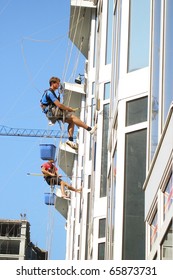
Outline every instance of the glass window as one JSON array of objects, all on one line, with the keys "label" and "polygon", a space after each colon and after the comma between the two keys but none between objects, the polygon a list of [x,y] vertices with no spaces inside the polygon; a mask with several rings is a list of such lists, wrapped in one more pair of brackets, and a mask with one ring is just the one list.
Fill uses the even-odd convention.
[{"label": "glass window", "polygon": [[126,113],[126,126],[132,125],[135,124],[142,122],[147,121],[147,110],[148,98],[146,97],[138,99],[137,99],[127,102]]},{"label": "glass window", "polygon": [[165,216],[167,212],[170,208],[171,204],[172,206],[173,198],[173,175],[172,173],[167,184],[166,188],[164,192],[164,218],[165,220]]},{"label": "glass window", "polygon": [[91,175],[89,175],[88,178],[88,189],[91,189],[92,188],[91,183]]},{"label": "glass window", "polygon": [[[94,121],[95,107],[96,107],[95,104],[95,98],[92,98],[91,101],[91,126],[94,126]],[[90,137],[90,141],[89,154],[89,160],[93,159],[92,158],[92,146],[93,144],[92,137]],[[95,82],[93,82],[92,85],[92,95],[94,95],[95,89]]]},{"label": "glass window", "polygon": [[104,100],[107,99],[111,98],[110,97],[110,81],[109,83],[105,83],[104,86]]},{"label": "glass window", "polygon": [[167,0],[166,3],[166,12],[165,19],[166,23],[165,24],[166,28],[165,35],[165,49],[164,53],[165,57],[165,63],[164,70],[165,68],[164,87],[163,91],[164,95],[163,97],[164,99],[164,103],[163,101],[164,107],[164,120],[165,122],[168,112],[169,108],[173,99],[173,81],[172,77],[173,69],[173,16],[172,18],[173,10],[173,1],[171,0]]},{"label": "glass window", "polygon": [[147,67],[149,63],[149,47],[150,25],[150,0],[130,0],[130,22],[129,27],[130,25],[129,34],[129,41],[128,68],[128,72],[136,70],[145,67]]},{"label": "glass window", "polygon": [[99,230],[98,237],[101,238],[105,237],[105,230],[106,220],[104,217],[103,219],[99,219]]},{"label": "glass window", "polygon": [[112,46],[112,30],[113,14],[113,10],[114,0],[108,0],[108,7],[107,24],[107,33],[106,50],[106,64],[112,63],[111,62]]},{"label": "glass window", "polygon": [[107,201],[107,212],[106,223],[107,221],[106,230],[106,253],[105,255],[106,259],[113,259],[114,255],[114,237],[115,217],[115,208],[116,188],[116,169],[117,157],[117,153],[116,148],[113,156],[112,161],[111,171],[109,172],[108,181]]},{"label": "glass window", "polygon": [[101,174],[100,191],[100,197],[104,197],[106,196],[107,188],[107,169],[108,151],[108,146],[107,148],[108,143],[108,139],[109,121],[109,104],[105,104],[103,107],[103,124],[102,141],[102,152],[101,169]]},{"label": "glass window", "polygon": [[158,234],[158,213],[156,210],[156,212],[151,223],[150,228],[150,250],[151,250],[156,239]]},{"label": "glass window", "polygon": [[89,160],[93,159],[92,158],[92,145],[93,143],[91,135],[92,136],[91,134],[90,137],[90,141],[89,139],[90,143],[89,154]]},{"label": "glass window", "polygon": [[111,253],[110,258],[113,259],[114,245],[114,238],[115,222],[115,212],[116,204],[115,206],[116,196],[116,174],[117,158],[117,152],[116,149],[113,157],[113,182],[112,187],[111,204],[111,245],[110,243],[111,249]]},{"label": "glass window", "polygon": [[95,117],[94,119],[95,115],[95,111],[96,105],[95,106],[96,102],[95,98],[92,98],[91,103],[92,101],[91,106],[91,126],[95,125],[94,124],[94,123]]},{"label": "glass window", "polygon": [[0,243],[0,254],[13,254],[18,255],[19,253],[20,245],[20,241],[16,241],[12,240],[14,241],[8,240],[1,240]]},{"label": "glass window", "polygon": [[85,246],[85,258],[87,261],[88,257],[88,244],[89,242],[88,243],[89,236],[88,238],[89,234],[89,228],[90,214],[91,214],[90,212],[91,208],[90,203],[90,191],[87,195],[87,206],[88,212],[87,210],[86,225],[86,236],[85,243],[86,241]]},{"label": "glass window", "polygon": [[94,46],[93,61],[93,67],[97,66],[96,65],[96,60],[97,46],[97,28],[98,22],[97,11],[95,17],[96,17],[95,20],[95,27],[94,42]]},{"label": "glass window", "polygon": [[158,129],[159,121],[158,123],[159,117],[159,102],[158,104],[159,96],[159,86],[160,66],[160,32],[161,12],[161,0],[154,0],[153,3],[153,18],[154,16],[153,23],[153,30],[152,59],[152,76],[151,74],[152,79],[151,84],[152,82],[152,113],[151,118],[152,116],[151,125],[151,161],[152,159],[158,143]]},{"label": "glass window", "polygon": [[105,242],[101,242],[103,243],[98,243],[98,260],[104,260],[105,248]]},{"label": "glass window", "polygon": [[163,240],[163,243],[161,245],[161,259],[164,260],[172,260],[173,258],[173,224],[171,221],[171,224],[169,226],[165,236]]},{"label": "glass window", "polygon": [[111,175],[110,171],[108,177],[107,195],[107,211],[106,222],[107,220],[106,227],[106,244],[105,257],[106,259],[110,259],[110,255],[111,255],[110,251],[111,241]]},{"label": "glass window", "polygon": [[112,55],[112,74],[111,93],[111,104],[110,102],[111,109],[110,113],[112,118],[115,110],[116,104],[117,89],[119,77],[119,73],[120,67],[119,68],[120,60],[120,50],[121,32],[121,7],[122,1],[118,1],[117,3],[116,1],[116,7],[114,19],[113,30],[113,41],[112,46],[113,50]]},{"label": "glass window", "polygon": [[146,174],[146,134],[147,130],[145,129],[126,134],[125,145],[125,174],[124,197],[124,218],[123,241],[123,259],[127,260],[136,259],[145,259],[145,236],[144,213],[144,193],[142,189]]}]

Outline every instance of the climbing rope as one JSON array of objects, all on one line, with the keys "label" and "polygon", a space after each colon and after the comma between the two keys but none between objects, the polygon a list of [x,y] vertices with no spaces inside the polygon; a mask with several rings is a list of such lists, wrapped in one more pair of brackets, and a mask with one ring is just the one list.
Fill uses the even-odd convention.
[{"label": "climbing rope", "polygon": [[48,258],[50,261],[51,257],[52,246],[53,238],[54,229],[55,219],[55,212],[52,206],[52,201],[54,193],[54,186],[51,185],[50,188],[51,190],[49,196],[48,205],[49,203],[48,208],[48,218],[47,229],[46,248],[48,252]]}]

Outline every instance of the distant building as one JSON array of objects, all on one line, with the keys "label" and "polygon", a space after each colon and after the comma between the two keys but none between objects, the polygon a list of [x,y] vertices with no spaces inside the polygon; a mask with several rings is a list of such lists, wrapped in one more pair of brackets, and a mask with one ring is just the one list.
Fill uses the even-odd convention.
[{"label": "distant building", "polygon": [[47,258],[47,252],[42,250],[33,244],[30,240],[30,225],[28,221],[24,220],[7,220],[3,219],[5,220],[0,220],[0,260],[46,260]]}]

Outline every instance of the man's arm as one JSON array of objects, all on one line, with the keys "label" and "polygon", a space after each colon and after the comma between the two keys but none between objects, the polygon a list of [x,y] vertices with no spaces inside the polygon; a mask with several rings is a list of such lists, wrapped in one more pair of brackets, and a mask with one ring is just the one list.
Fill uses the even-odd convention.
[{"label": "man's arm", "polygon": [[73,108],[66,106],[61,103],[60,102],[53,94],[50,90],[49,93],[49,97],[54,104],[58,107],[63,110],[66,110],[70,112],[74,112],[75,110]]},{"label": "man's arm", "polygon": [[66,106],[59,102],[59,100],[55,100],[54,103],[56,106],[63,110],[66,110],[70,112],[74,112],[75,110],[73,108]]},{"label": "man's arm", "polygon": [[56,172],[55,174],[51,172],[50,172],[43,167],[42,168],[41,170],[44,175],[49,176],[56,176]]}]

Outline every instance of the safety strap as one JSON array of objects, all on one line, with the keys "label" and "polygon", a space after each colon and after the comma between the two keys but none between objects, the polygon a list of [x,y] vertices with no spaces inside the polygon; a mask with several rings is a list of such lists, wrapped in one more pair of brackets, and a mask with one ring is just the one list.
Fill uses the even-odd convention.
[{"label": "safety strap", "polygon": [[[54,104],[50,98],[47,93],[49,92],[47,91],[51,91],[55,98],[56,98],[60,101],[60,96],[59,94],[58,98],[54,91],[50,88],[46,90],[45,90],[40,101],[42,104],[47,106],[48,105]],[[44,104],[42,101],[44,94],[46,97],[46,101],[47,99],[48,104]]]}]

